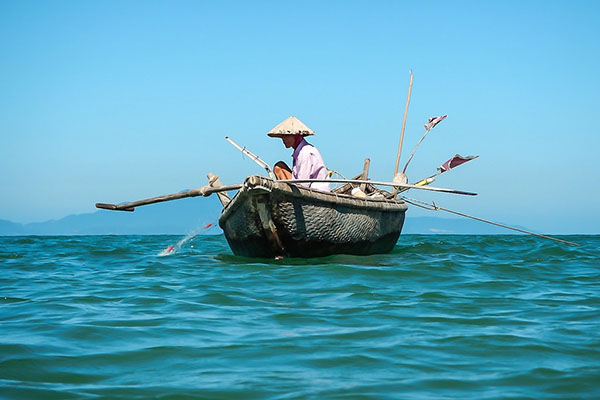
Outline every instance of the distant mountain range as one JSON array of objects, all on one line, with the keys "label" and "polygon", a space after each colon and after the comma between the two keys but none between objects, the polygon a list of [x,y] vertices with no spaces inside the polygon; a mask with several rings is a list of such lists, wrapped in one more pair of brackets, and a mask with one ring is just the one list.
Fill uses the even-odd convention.
[{"label": "distant mountain range", "polygon": [[138,208],[133,212],[99,210],[93,213],[70,215],[60,219],[36,223],[20,224],[0,219],[0,235],[98,235],[115,234],[119,235],[132,234],[185,234],[193,231],[208,224],[217,222],[221,207],[216,197],[205,199],[184,199],[173,202],[167,202]]},{"label": "distant mountain range", "polygon": [[[209,223],[216,223],[220,214],[221,206],[215,197],[201,200],[195,199],[186,199],[137,208],[135,212],[122,212],[102,210],[91,213],[68,216],[60,219],[37,223],[21,224],[0,219],[0,235],[4,236],[11,235],[98,235],[115,234],[119,235],[132,234],[187,234],[204,226]],[[402,234],[506,234],[512,232],[501,228],[468,219],[429,217],[411,217],[407,215]]]}]

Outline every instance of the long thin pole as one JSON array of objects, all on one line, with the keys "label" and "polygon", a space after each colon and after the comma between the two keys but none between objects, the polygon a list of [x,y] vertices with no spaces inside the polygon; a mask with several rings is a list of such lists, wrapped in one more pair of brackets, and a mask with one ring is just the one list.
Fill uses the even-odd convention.
[{"label": "long thin pole", "polygon": [[[212,187],[208,185],[199,188],[186,191],[120,204],[100,203],[96,203],[96,208],[118,211],[134,211],[136,207],[185,198],[201,196],[208,196],[215,193],[238,190],[242,188],[243,184],[234,184],[218,187]],[[366,184],[414,189],[473,196],[477,194],[475,193],[451,189],[405,184],[399,184],[388,182],[382,182],[360,179],[341,179],[329,178],[327,179],[299,179],[281,180],[276,182],[285,183],[320,182],[343,183]]]},{"label": "long thin pole", "polygon": [[[424,203],[414,199],[409,199],[405,197],[402,197],[403,200],[408,203],[426,209],[438,211],[439,210],[454,214],[460,216],[472,219],[492,225],[526,234],[567,244],[575,246],[579,246],[579,244],[556,238],[541,234],[539,234],[521,229],[498,223],[473,216],[459,212],[448,209],[432,204]],[[426,206],[420,205],[416,203],[422,203],[428,205]]]},{"label": "long thin pole", "polygon": [[96,208],[119,211],[134,211],[135,207],[169,201],[190,197],[205,196],[209,196],[210,194],[225,191],[239,190],[242,186],[241,184],[235,184],[214,188],[209,186],[205,186],[200,188],[182,192],[145,199],[117,205],[105,203],[96,203]]},{"label": "long thin pole", "polygon": [[242,147],[235,142],[230,138],[229,137],[225,137],[225,139],[244,154],[248,155],[253,161],[266,170],[268,174],[271,179],[275,179],[273,174],[270,166],[256,155],[248,150],[246,147]]},{"label": "long thin pole", "polygon": [[411,69],[410,74],[410,79],[408,93],[407,98],[402,125],[401,131],[401,135],[398,150],[397,157],[395,165],[394,178],[398,172],[401,153],[402,150],[405,127],[407,116],[411,95],[413,80],[414,75]]},{"label": "long thin pole", "polygon": [[311,183],[315,182],[336,183],[369,184],[377,186],[388,186],[396,188],[404,188],[440,192],[454,194],[474,196],[478,194],[476,193],[452,189],[406,184],[400,184],[393,182],[386,182],[357,179],[343,179],[329,178],[327,179],[297,179],[279,180],[276,182],[285,183]]}]

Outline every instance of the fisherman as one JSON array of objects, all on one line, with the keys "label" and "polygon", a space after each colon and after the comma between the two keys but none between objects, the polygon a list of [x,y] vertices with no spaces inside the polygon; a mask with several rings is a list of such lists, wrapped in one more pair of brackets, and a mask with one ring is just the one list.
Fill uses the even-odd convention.
[{"label": "fisherman", "polygon": [[[293,163],[291,169],[285,162],[280,161],[275,164],[273,171],[278,180],[289,179],[327,179],[328,175],[328,171],[317,148],[307,142],[303,137],[316,134],[296,117],[290,116],[271,130],[267,135],[270,137],[277,137],[281,138],[285,147],[295,149],[292,155]],[[299,185],[323,191],[330,191],[330,185],[326,182],[306,182]]]}]

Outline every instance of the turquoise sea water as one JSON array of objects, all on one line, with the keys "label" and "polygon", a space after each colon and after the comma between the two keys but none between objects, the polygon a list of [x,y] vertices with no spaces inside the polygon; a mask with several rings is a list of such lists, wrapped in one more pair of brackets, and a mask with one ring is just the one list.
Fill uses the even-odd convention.
[{"label": "turquoise sea water", "polygon": [[254,260],[232,256],[222,235],[193,237],[174,254],[161,257],[156,255],[182,238],[175,236],[0,237],[0,399],[451,399],[462,398],[485,399],[523,398],[542,399],[600,398],[600,236],[564,236],[582,246],[573,247],[527,236],[402,236],[392,254],[361,257],[341,255],[317,259]]}]

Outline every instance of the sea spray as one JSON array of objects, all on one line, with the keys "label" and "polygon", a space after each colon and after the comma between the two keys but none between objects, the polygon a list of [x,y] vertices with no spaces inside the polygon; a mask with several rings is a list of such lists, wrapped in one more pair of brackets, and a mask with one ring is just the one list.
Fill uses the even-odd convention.
[{"label": "sea spray", "polygon": [[193,231],[189,233],[183,238],[174,245],[170,245],[158,253],[157,256],[161,257],[171,255],[177,253],[183,246],[186,243],[200,234],[214,227],[216,225],[213,223],[209,223],[200,228]]}]

